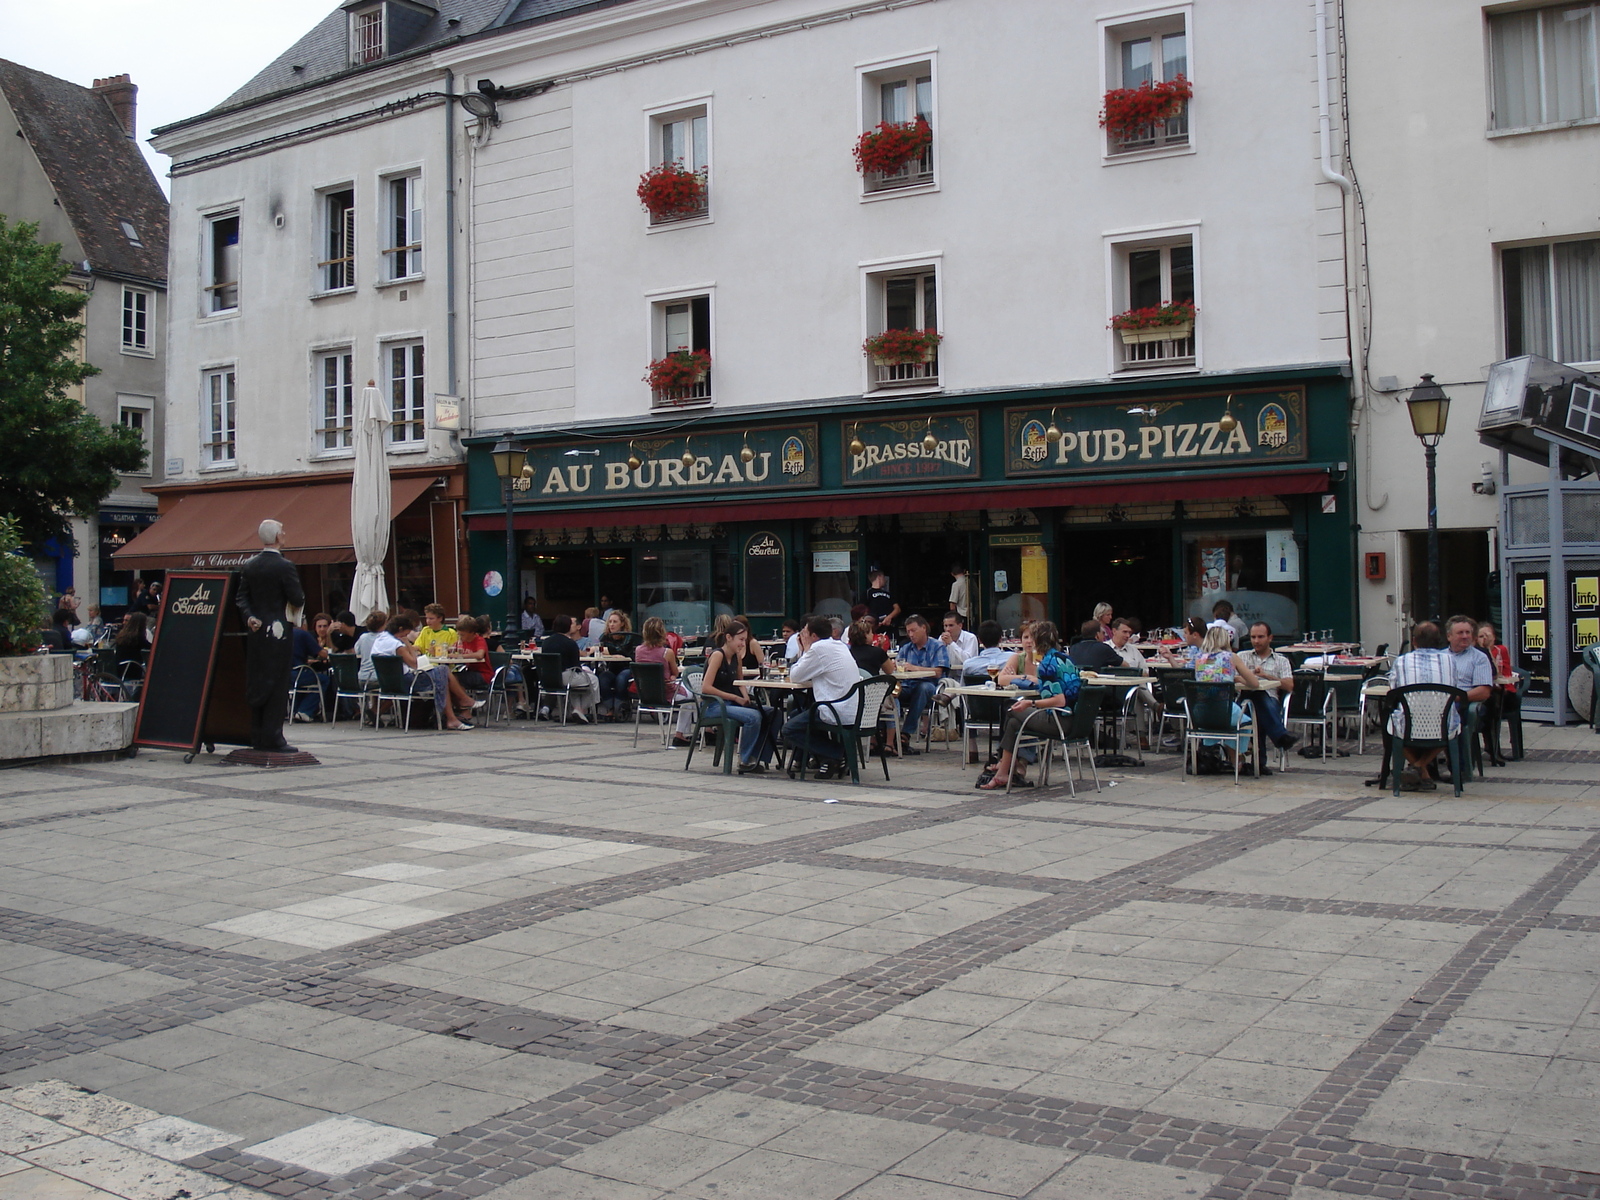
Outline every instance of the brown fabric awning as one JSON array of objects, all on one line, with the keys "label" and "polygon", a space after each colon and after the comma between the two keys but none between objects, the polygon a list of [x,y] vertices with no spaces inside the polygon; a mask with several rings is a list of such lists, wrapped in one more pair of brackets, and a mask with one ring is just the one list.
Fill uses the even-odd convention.
[{"label": "brown fabric awning", "polygon": [[[699,502],[641,508],[612,508],[586,511],[560,510],[515,513],[514,527],[521,530],[573,526],[601,527],[682,522],[747,521],[1008,508],[1125,503],[1158,503],[1176,500],[1321,493],[1329,490],[1328,470],[1318,467],[1254,474],[1197,475],[1151,479],[1091,480],[1014,487],[951,489],[941,492],[872,492],[749,502]],[[467,517],[469,531],[504,530],[504,515],[478,514]]]},{"label": "brown fabric awning", "polygon": [[[344,478],[334,482],[294,486],[197,492],[185,496],[156,522],[112,555],[120,570],[173,569],[234,569],[260,550],[257,528],[264,519],[276,519],[285,525],[285,554],[293,561],[312,565],[355,561],[350,524],[351,480]],[[434,476],[392,479],[391,512],[397,516],[433,486]]]}]

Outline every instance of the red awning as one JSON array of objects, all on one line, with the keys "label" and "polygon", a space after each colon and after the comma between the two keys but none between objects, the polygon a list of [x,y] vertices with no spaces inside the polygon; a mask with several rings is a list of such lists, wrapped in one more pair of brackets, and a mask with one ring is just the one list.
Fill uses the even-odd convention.
[{"label": "red awning", "polygon": [[[586,511],[568,509],[515,513],[515,529],[553,528],[567,526],[606,527],[641,524],[725,522],[909,513],[962,511],[983,508],[1053,507],[1073,505],[1145,504],[1200,499],[1322,493],[1329,489],[1327,469],[1308,469],[1247,475],[1171,477],[1149,480],[1136,479],[928,492],[859,493],[801,498],[768,499],[743,503],[729,501]],[[478,514],[466,519],[471,531],[504,531],[504,515]]]},{"label": "red awning", "polygon": [[[264,519],[276,519],[285,525],[287,557],[306,565],[355,561],[350,524],[351,480],[343,478],[334,482],[298,486],[200,491],[186,495],[156,522],[112,555],[119,570],[174,569],[227,569],[238,566],[260,550],[257,528]],[[399,478],[391,481],[391,512],[397,516],[433,486],[435,476]]]}]

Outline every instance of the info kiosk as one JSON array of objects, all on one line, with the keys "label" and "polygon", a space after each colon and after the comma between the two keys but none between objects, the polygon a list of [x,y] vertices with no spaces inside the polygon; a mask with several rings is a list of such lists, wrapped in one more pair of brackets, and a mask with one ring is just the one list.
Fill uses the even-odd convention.
[{"label": "info kiosk", "polygon": [[[1581,661],[1585,647],[1600,645],[1600,482],[1600,376],[1534,355],[1495,362],[1490,368],[1478,430],[1480,442],[1500,450],[1501,537],[1504,641],[1512,651],[1514,666],[1531,680],[1522,704],[1523,716],[1564,725],[1575,715],[1593,720],[1590,669]],[[1509,486],[1508,459],[1513,455],[1547,467],[1546,481],[1535,486]]]}]

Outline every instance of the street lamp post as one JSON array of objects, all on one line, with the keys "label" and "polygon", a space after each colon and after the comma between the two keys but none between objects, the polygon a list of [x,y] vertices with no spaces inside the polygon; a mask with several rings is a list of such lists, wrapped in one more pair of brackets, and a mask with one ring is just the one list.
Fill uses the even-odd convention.
[{"label": "street lamp post", "polygon": [[503,634],[508,640],[514,637],[520,621],[518,594],[520,587],[513,584],[520,579],[514,525],[514,503],[515,481],[523,476],[526,470],[526,448],[510,438],[503,438],[493,447],[492,456],[497,474],[502,482],[505,505],[505,573],[503,586],[506,599],[506,621]]},{"label": "street lamp post", "polygon": [[1442,620],[1436,477],[1436,449],[1446,430],[1450,399],[1430,374],[1422,374],[1420,383],[1412,389],[1407,401],[1413,431],[1424,446],[1427,487],[1428,523],[1428,620]]}]

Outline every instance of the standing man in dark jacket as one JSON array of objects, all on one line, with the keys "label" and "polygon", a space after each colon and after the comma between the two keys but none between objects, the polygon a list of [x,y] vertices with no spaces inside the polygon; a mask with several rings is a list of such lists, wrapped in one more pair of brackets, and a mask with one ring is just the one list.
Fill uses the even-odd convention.
[{"label": "standing man in dark jacket", "polygon": [[264,549],[242,566],[236,600],[248,626],[246,699],[251,711],[252,747],[258,750],[292,752],[281,732],[287,709],[291,663],[291,633],[293,625],[288,608],[303,608],[305,597],[297,570],[282,554],[283,524],[271,519],[262,522],[257,531]]}]

